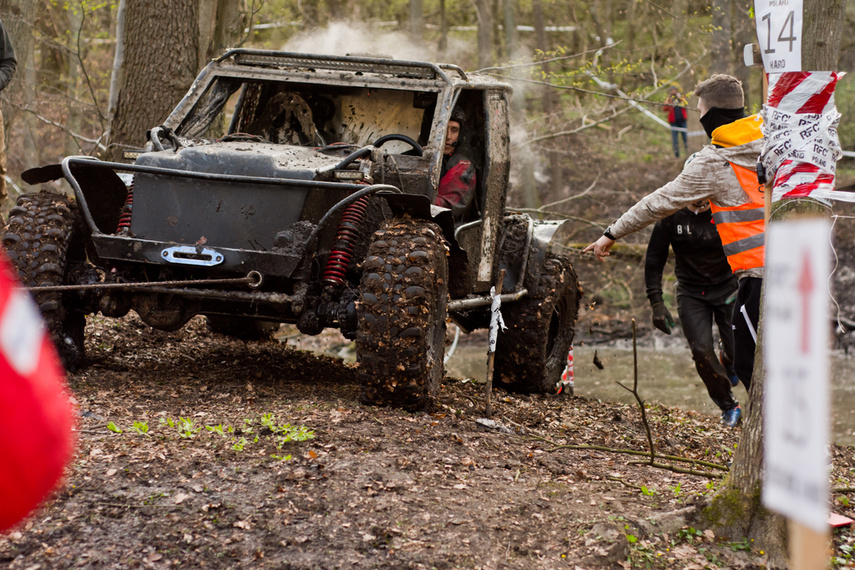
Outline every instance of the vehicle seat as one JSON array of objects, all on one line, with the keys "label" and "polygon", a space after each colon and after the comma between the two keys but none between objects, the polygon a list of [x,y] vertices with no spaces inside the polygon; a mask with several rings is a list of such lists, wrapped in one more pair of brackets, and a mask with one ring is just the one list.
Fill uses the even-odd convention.
[{"label": "vehicle seat", "polygon": [[262,112],[257,115],[247,128],[248,132],[261,135],[271,142],[278,144],[303,145],[324,145],[323,141],[313,121],[311,109],[304,99],[295,93],[287,92],[282,92],[274,95],[267,101]]}]

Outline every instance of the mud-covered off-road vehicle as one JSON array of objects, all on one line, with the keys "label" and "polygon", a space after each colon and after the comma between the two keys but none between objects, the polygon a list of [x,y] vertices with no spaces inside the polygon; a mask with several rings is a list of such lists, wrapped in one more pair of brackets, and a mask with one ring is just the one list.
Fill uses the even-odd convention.
[{"label": "mud-covered off-road vehicle", "polygon": [[[504,269],[502,315],[508,329],[499,335],[494,364],[496,383],[517,391],[548,392],[558,383],[573,336],[580,293],[571,263],[548,246],[560,224],[505,212],[509,171],[509,86],[451,65],[361,57],[321,56],[242,49],[229,51],[206,67],[166,121],[147,132],[147,145],[126,164],[76,156],[22,174],[30,185],[65,178],[74,197],[46,190],[22,196],[10,213],[3,242],[24,283],[32,290],[67,368],[81,365],[86,314],[122,317],[132,310],[157,330],[177,330],[196,314],[205,315],[212,330],[240,336],[260,335],[281,323],[293,323],[307,335],[333,326],[355,341],[365,401],[419,408],[436,394],[444,373],[446,323],[449,318],[466,331],[490,326],[491,287]],[[454,219],[450,210],[435,206],[447,123],[455,107],[465,111],[464,135],[477,173],[476,195],[469,209]]]}]

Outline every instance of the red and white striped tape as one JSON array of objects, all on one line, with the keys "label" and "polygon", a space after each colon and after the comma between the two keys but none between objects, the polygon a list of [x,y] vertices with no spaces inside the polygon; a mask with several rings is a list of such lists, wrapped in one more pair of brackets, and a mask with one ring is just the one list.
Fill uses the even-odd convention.
[{"label": "red and white striped tape", "polygon": [[556,387],[556,394],[561,394],[574,395],[574,380],[573,357],[573,348],[571,344],[569,349],[566,366]]},{"label": "red and white striped tape", "polygon": [[571,346],[568,353],[567,362],[566,366],[563,372],[561,377],[561,381],[565,383],[573,383],[574,379],[573,358],[573,347]]},{"label": "red and white striped tape", "polygon": [[834,103],[834,92],[839,76],[833,72],[788,72],[769,75],[769,95],[763,111],[765,144],[761,159],[768,173],[774,173],[773,202],[786,198],[809,197],[822,200],[841,199],[833,193],[836,164],[841,155],[837,129],[841,117]]}]

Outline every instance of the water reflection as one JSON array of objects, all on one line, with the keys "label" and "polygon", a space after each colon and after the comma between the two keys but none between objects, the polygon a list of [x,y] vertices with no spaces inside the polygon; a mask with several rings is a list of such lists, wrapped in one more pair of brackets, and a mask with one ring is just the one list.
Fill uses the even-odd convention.
[{"label": "water reflection", "polygon": [[[688,347],[672,345],[638,348],[638,377],[639,393],[647,403],[660,403],[668,406],[694,410],[717,417],[721,412],[710,400],[702,381],[696,373]],[[609,346],[574,346],[575,394],[585,397],[634,404],[634,397],[614,381],[618,380],[631,388],[633,381],[633,358],[631,342]],[[832,438],[838,444],[855,446],[855,384],[851,380],[855,375],[855,356],[834,351],[831,364],[832,396]],[[446,365],[448,375],[456,377],[470,377],[482,382],[486,373],[486,346],[458,346]],[[747,393],[741,383],[733,392],[739,401],[747,401]],[[595,349],[605,368],[600,370],[592,364]]]}]

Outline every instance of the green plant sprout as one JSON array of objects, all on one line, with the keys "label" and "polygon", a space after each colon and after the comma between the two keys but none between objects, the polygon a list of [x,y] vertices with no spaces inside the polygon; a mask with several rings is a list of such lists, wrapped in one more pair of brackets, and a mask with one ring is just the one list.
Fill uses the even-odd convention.
[{"label": "green plant sprout", "polygon": [[180,417],[179,420],[180,425],[178,427],[180,437],[185,438],[193,438],[201,431],[202,427],[196,428],[193,422],[191,419]]},{"label": "green plant sprout", "polygon": [[149,431],[149,427],[146,422],[134,421],[133,425],[132,430],[141,435],[145,435],[150,437]]},{"label": "green plant sprout", "polygon": [[114,422],[110,421],[107,425],[107,429],[115,433],[120,434],[122,433],[122,431]]}]

